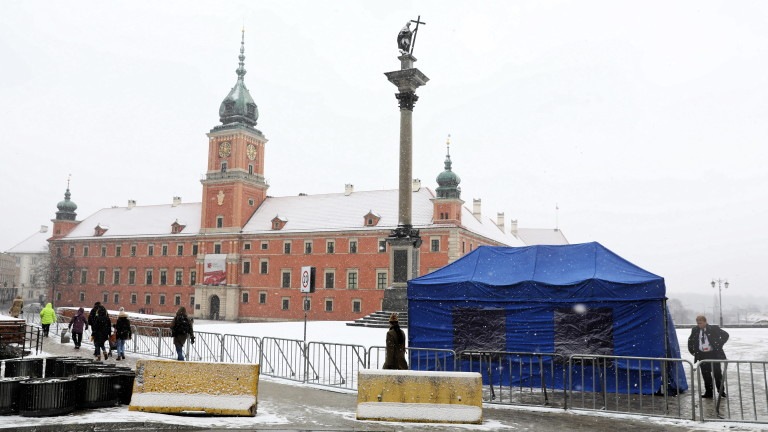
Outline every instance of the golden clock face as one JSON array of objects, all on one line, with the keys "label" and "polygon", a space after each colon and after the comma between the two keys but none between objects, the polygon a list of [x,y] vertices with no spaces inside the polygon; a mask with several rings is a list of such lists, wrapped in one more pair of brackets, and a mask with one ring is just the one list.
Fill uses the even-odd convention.
[{"label": "golden clock face", "polygon": [[231,152],[231,144],[228,140],[219,144],[219,156],[222,157],[226,157],[230,156]]},{"label": "golden clock face", "polygon": [[257,155],[257,151],[256,146],[252,144],[248,144],[247,146],[246,153],[249,160],[253,160],[255,159]]}]

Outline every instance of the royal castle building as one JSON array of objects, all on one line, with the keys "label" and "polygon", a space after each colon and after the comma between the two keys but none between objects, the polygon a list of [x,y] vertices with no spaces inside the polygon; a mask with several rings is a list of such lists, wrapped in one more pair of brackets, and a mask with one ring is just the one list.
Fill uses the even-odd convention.
[{"label": "royal castle building", "polygon": [[[183,305],[197,317],[232,320],[292,320],[304,318],[305,309],[309,320],[352,320],[382,309],[382,298],[392,279],[392,257],[386,240],[398,223],[398,190],[355,191],[351,184],[338,193],[276,197],[268,196],[265,174],[268,139],[257,127],[258,109],[245,84],[244,48],[241,44],[236,83],[219,107],[219,123],[208,132],[207,172],[202,182],[202,201],[187,203],[177,197],[167,204],[140,206],[131,200],[125,207],[105,208],[78,222],[69,186],[54,218],[50,247],[52,259],[60,258],[63,264],[49,296],[57,306],[88,306],[99,300],[111,310],[122,306],[129,311],[171,315]],[[414,180],[412,191],[412,223],[421,235],[417,273],[425,274],[451,262],[481,245],[523,246],[528,233],[538,243],[561,244],[567,242],[559,230],[518,230],[515,220],[506,230],[502,213],[494,220],[481,216],[480,200],[474,200],[471,211],[461,197],[460,183],[448,151],[434,191]],[[315,292],[305,296],[300,290],[300,271],[305,265],[315,268]]]}]

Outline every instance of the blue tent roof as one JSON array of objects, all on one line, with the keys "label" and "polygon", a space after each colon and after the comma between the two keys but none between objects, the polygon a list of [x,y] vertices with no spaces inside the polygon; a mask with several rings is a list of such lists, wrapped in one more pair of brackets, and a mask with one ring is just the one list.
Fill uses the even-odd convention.
[{"label": "blue tent roof", "polygon": [[664,279],[629,262],[596,242],[580,244],[552,246],[506,247],[482,246],[451,264],[431,273],[408,282],[408,299],[454,300],[460,298],[466,300],[495,302],[501,300],[508,302],[537,300],[544,301],[630,301],[660,299],[665,297]]}]

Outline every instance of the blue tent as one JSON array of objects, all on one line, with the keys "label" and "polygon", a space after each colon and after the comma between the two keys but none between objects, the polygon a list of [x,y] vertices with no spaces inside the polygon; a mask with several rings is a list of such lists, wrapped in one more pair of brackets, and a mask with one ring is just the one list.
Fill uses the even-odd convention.
[{"label": "blue tent", "polygon": [[[408,282],[409,346],[414,347],[450,349],[460,351],[551,353],[558,354],[544,359],[556,364],[556,370],[562,372],[567,358],[574,354],[663,358],[680,358],[679,345],[666,304],[664,279],[627,261],[596,242],[581,244],[554,246],[506,247],[482,246],[447,266]],[[631,382],[634,393],[654,393],[662,389],[662,369],[667,368],[669,385],[678,391],[687,389],[684,372],[679,362],[677,370],[669,363],[620,360],[611,365],[623,383]],[[592,369],[581,366],[576,374],[588,375],[585,380],[575,375],[575,380],[584,382],[582,390],[592,390]],[[556,388],[564,387],[562,373],[555,373],[552,379]],[[607,391],[615,391],[614,377],[607,380]],[[524,378],[502,377],[506,382]],[[619,384],[620,391],[625,391],[626,384]],[[469,368],[464,360],[463,369]]]}]

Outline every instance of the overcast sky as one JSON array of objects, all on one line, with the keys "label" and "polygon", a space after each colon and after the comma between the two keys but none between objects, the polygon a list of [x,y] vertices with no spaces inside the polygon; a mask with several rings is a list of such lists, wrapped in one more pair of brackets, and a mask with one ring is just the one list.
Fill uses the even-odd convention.
[{"label": "overcast sky", "polygon": [[53,218],[70,173],[72,197],[80,220],[102,208],[137,200],[138,205],[170,203],[174,195],[186,202],[200,202],[207,155],[207,132],[218,123],[218,107],[235,82],[241,27],[245,24],[246,83],[261,112],[257,127],[267,136],[266,171],[271,196],[343,192],[345,182],[359,190],[396,189],[399,116],[395,90],[382,73],[399,69],[396,35],[407,20],[423,17],[414,52],[417,67],[431,79],[419,91],[414,113],[414,175],[433,191],[443,166],[446,136],[451,134],[453,169],[461,178],[462,197],[471,209],[472,198],[482,198],[483,214],[494,219],[499,211],[528,228],[561,228],[571,243],[597,241],[645,269],[665,277],[669,293],[699,292],[711,303],[711,278],[727,278],[732,284],[723,297],[763,293],[767,277],[761,271],[768,263],[768,231],[761,225],[768,217],[768,3],[759,1],[721,2],[510,1],[356,2],[317,1],[177,2],[3,2],[0,10],[0,178],[3,206],[0,216],[0,250],[7,250]]}]

